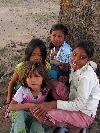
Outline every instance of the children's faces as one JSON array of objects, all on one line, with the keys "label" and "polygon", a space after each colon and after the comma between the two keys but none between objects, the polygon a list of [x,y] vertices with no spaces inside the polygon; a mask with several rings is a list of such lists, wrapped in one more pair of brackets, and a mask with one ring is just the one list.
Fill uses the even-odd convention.
[{"label": "children's faces", "polygon": [[26,79],[26,81],[29,87],[35,92],[40,92],[42,81],[43,83],[43,78],[42,77],[38,72],[36,69],[35,72],[30,74]]},{"label": "children's faces", "polygon": [[60,30],[54,30],[56,31],[52,31],[51,35],[50,33],[50,38],[52,42],[54,45],[54,46],[59,47],[62,45],[65,39],[64,33]]},{"label": "children's faces", "polygon": [[73,50],[71,58],[71,64],[73,69],[76,70],[80,69],[81,68],[85,65],[86,65],[86,64],[90,59],[87,54],[82,47],[77,47],[77,48]]},{"label": "children's faces", "polygon": [[37,47],[33,50],[31,57],[30,56],[30,61],[36,61],[41,62],[42,60],[41,51],[40,53],[40,49],[41,48]]}]

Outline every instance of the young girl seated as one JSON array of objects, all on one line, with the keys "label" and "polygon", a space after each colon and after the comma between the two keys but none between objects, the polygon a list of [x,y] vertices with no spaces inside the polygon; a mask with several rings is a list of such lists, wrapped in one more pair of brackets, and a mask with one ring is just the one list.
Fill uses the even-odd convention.
[{"label": "young girl seated", "polygon": [[27,132],[34,133],[45,133],[44,130],[44,129],[41,124],[41,123],[38,122],[32,114],[33,110],[37,104],[42,103],[45,99],[49,91],[50,86],[49,83],[48,77],[48,73],[45,66],[43,64],[35,62],[28,62],[30,61],[26,62],[19,77],[19,81],[22,85],[18,90],[14,96],[14,97],[9,106],[8,110],[10,111],[9,115],[11,118],[12,122],[12,126],[11,131],[10,133],[29,133]]},{"label": "young girl seated", "polygon": [[[4,111],[5,109],[5,113],[6,115],[6,110],[12,99],[13,93],[15,94],[18,89],[19,89],[20,85],[18,81],[18,79],[20,75],[22,69],[24,65],[24,62],[27,61],[33,61],[42,62],[46,67],[48,71],[49,79],[55,79],[57,78],[56,74],[57,75],[55,71],[53,70],[51,70],[51,66],[50,65],[46,60],[47,53],[46,48],[46,47],[43,41],[37,38],[33,39],[28,43],[28,44],[25,51],[25,57],[24,61],[16,65],[16,67],[15,67],[13,75],[9,83],[8,89],[7,102],[7,106],[6,104]],[[54,74],[56,76],[53,76]],[[53,72],[53,75],[52,74]]]},{"label": "young girl seated", "polygon": [[[93,43],[92,42],[88,40],[85,40],[78,43],[73,50],[71,58],[71,72],[69,81],[70,83],[70,90],[69,97],[68,101],[59,100],[50,102],[48,103],[45,102],[41,104],[34,108],[34,110],[33,115],[40,121],[50,126],[64,127],[69,128],[69,133],[79,133],[81,129],[87,127],[94,121],[96,113],[100,98],[100,87],[99,80],[94,70],[94,65],[92,61],[91,62],[94,51]],[[43,108],[44,106],[44,112],[47,112],[47,119],[44,120],[44,116],[42,115],[40,115],[41,109],[43,112]],[[42,108],[39,107],[41,107],[42,105]]]}]

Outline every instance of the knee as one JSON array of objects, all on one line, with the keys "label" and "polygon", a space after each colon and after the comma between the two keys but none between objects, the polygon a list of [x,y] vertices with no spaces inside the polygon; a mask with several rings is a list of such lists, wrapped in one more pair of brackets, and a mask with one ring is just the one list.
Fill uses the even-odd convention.
[{"label": "knee", "polygon": [[21,110],[19,112],[18,110],[17,116],[19,119],[23,119],[25,116],[25,111]]}]

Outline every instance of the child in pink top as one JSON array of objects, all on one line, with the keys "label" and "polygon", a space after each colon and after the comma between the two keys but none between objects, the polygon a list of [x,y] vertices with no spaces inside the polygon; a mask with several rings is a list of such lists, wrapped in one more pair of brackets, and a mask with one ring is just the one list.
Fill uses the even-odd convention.
[{"label": "child in pink top", "polygon": [[41,124],[41,123],[38,122],[32,114],[34,107],[38,105],[37,104],[44,102],[45,99],[47,95],[49,90],[49,86],[48,73],[46,67],[41,63],[34,62],[30,61],[31,62],[27,61],[29,62],[25,62],[25,64],[23,68],[20,76],[19,79],[20,84],[22,84],[22,85],[15,94],[13,99],[9,105],[8,110],[10,111],[9,116],[10,116],[12,120],[12,124],[11,133],[15,133],[15,131],[18,133],[25,133],[29,132],[31,133],[36,132],[41,133],[45,133],[44,130],[44,129]]}]

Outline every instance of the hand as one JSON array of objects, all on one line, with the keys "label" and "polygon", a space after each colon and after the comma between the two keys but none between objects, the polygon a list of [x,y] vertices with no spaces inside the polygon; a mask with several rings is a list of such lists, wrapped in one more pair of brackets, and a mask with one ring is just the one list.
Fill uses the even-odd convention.
[{"label": "hand", "polygon": [[37,108],[37,105],[33,103],[28,103],[28,107],[31,113],[33,114],[33,110],[36,106]]},{"label": "hand", "polygon": [[42,105],[37,105],[33,110],[33,115],[39,122],[43,123],[44,122],[46,117],[45,117],[46,115],[46,111],[43,107]]},{"label": "hand", "polygon": [[53,52],[50,56],[50,60],[54,60],[54,57],[57,55],[54,53]]},{"label": "hand", "polygon": [[6,103],[3,107],[4,113],[7,112],[10,102],[8,103]]},{"label": "hand", "polygon": [[33,110],[34,116],[38,117],[37,116],[39,117],[44,115],[49,111],[55,108],[56,108],[57,104],[57,102],[55,101],[51,101],[53,102],[45,102],[41,104],[37,104]]},{"label": "hand", "polygon": [[53,109],[56,108],[57,104],[56,101],[51,101],[53,102],[45,102],[41,104],[37,104],[35,108],[33,110],[33,115],[39,122],[44,123],[45,123],[46,118],[46,114],[48,111]]},{"label": "hand", "polygon": [[68,79],[68,77],[66,76],[60,76],[58,80],[63,83],[66,83]]},{"label": "hand", "polygon": [[7,105],[3,106],[4,116],[6,118],[8,118],[8,110],[9,104],[5,104]]},{"label": "hand", "polygon": [[53,101],[49,102],[44,102],[41,104],[46,111],[47,112],[53,109],[56,109],[57,107],[57,102],[56,101]]}]

